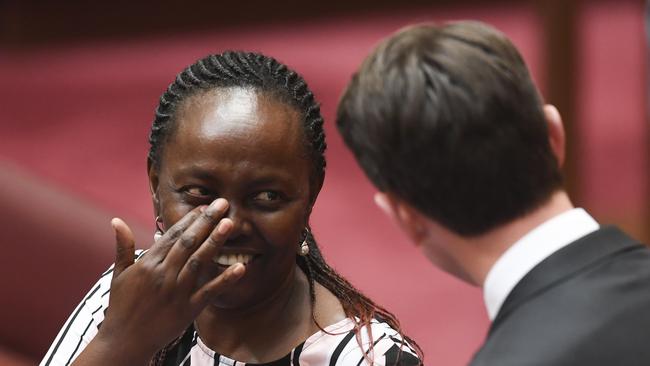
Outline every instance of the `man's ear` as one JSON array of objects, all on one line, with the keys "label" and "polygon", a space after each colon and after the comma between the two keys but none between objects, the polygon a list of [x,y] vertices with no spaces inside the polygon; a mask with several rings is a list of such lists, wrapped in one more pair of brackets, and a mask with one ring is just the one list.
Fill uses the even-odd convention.
[{"label": "man's ear", "polygon": [[549,138],[549,142],[552,150],[558,162],[560,169],[563,165],[565,160],[565,133],[562,120],[557,108],[552,105],[548,104],[543,107]]},{"label": "man's ear", "polygon": [[156,168],[155,163],[150,160],[152,159],[147,159],[147,169],[149,180],[149,184],[150,192],[152,197],[152,201],[154,209],[154,213],[156,216],[160,215],[159,208],[159,201],[157,193],[158,189],[159,181],[158,169]]},{"label": "man's ear", "polygon": [[426,224],[424,220],[427,220],[418,211],[402,200],[389,193],[377,192],[374,197],[375,202],[379,208],[398,224],[400,227],[416,245],[420,245],[426,237]]}]

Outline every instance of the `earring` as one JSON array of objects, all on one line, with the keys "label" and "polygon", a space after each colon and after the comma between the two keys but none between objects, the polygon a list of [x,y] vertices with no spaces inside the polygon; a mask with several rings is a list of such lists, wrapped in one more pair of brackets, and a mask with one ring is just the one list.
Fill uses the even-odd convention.
[{"label": "earring", "polygon": [[307,256],[309,252],[309,247],[307,239],[308,239],[310,233],[308,228],[305,228],[304,238],[298,249],[298,254],[301,256]]},{"label": "earring", "polygon": [[299,248],[299,255],[302,256],[307,256],[309,252],[309,248],[308,244],[306,240],[304,240],[301,244]]},{"label": "earring", "polygon": [[161,227],[162,220],[160,216],[156,216],[155,221],[156,230],[154,234],[154,241],[157,241],[162,237],[164,232]]}]

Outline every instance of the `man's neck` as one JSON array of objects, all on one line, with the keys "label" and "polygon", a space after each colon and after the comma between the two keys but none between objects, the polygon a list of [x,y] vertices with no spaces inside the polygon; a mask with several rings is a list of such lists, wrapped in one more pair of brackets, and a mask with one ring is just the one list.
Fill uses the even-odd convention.
[{"label": "man's neck", "polygon": [[482,286],[489,271],[502,254],[522,237],[546,221],[573,208],[572,204],[565,191],[557,191],[542,205],[528,214],[477,237],[460,239],[459,262],[465,264],[464,269],[469,281],[475,285]]}]

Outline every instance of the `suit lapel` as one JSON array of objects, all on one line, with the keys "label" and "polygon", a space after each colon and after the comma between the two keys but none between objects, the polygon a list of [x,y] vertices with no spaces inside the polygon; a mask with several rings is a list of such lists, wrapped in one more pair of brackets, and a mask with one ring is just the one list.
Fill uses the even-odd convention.
[{"label": "suit lapel", "polygon": [[619,252],[642,246],[615,227],[609,226],[600,229],[579,239],[554,253],[536,266],[517,284],[505,300],[490,329],[490,334],[521,304],[580,272],[589,266]]}]

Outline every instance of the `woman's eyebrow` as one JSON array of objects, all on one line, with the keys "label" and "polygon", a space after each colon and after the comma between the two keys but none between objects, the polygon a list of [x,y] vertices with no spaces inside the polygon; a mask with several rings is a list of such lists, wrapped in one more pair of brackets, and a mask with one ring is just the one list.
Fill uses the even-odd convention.
[{"label": "woman's eyebrow", "polygon": [[273,174],[265,175],[258,176],[251,179],[251,185],[256,186],[272,184],[294,185],[294,177],[288,175],[281,174],[274,172]]},{"label": "woman's eyebrow", "polygon": [[[260,186],[258,185],[272,184],[293,185],[297,183],[295,176],[277,169],[259,169],[250,174],[245,175],[249,185]],[[177,170],[174,175],[177,180],[184,177],[191,177],[197,179],[219,183],[224,181],[222,174],[214,170],[195,165],[188,165]]]},{"label": "woman's eyebrow", "polygon": [[208,181],[214,181],[219,182],[220,180],[218,174],[212,170],[199,167],[197,166],[191,165],[189,166],[181,167],[174,172],[173,177],[176,180],[190,177],[196,179]]}]

